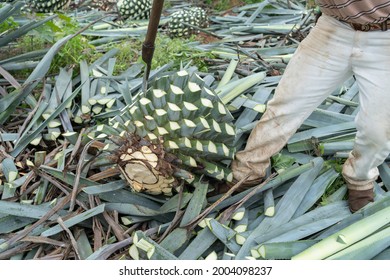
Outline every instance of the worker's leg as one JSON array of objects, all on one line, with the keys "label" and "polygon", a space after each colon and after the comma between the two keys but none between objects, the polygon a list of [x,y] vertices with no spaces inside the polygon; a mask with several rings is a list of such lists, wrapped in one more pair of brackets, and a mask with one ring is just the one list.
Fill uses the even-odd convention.
[{"label": "worker's leg", "polygon": [[371,32],[357,32],[355,40],[354,51],[352,57],[352,68],[358,83],[359,88],[360,106],[356,119],[357,132],[354,148],[352,152],[343,167],[343,174],[348,184],[349,190],[356,190],[349,193],[357,199],[352,198],[352,206],[350,200],[350,206],[352,211],[356,211],[373,199],[373,181],[378,177],[378,171],[377,166],[381,164],[390,153],[390,44],[390,32],[375,31]]},{"label": "worker's leg", "polygon": [[264,176],[269,163],[270,157],[279,152],[289,139],[316,107],[320,105],[326,97],[350,75],[350,56],[352,51],[353,33],[345,24],[326,16],[322,16],[315,27],[300,45],[289,63],[275,92],[275,96],[267,105],[267,110],[249,136],[245,149],[237,153],[232,165],[235,180],[240,180],[250,172],[255,172],[248,180],[253,180]]}]

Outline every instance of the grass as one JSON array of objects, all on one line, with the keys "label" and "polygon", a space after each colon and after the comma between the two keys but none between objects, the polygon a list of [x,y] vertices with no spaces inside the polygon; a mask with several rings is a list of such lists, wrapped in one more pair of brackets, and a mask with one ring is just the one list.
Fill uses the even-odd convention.
[{"label": "grass", "polygon": [[[152,68],[158,68],[173,61],[173,65],[172,69],[180,69],[180,64],[185,64],[191,62],[191,64],[197,66],[200,71],[208,71],[208,66],[204,58],[211,58],[215,57],[210,52],[198,51],[190,47],[189,43],[196,41],[196,37],[194,36],[187,39],[177,38],[171,38],[164,34],[158,34],[155,44],[155,49],[152,64]],[[141,62],[141,57],[142,41],[135,39],[128,39],[114,44],[109,47],[119,49],[119,52],[116,56],[116,67],[114,71],[114,76],[124,71],[134,63]]]},{"label": "grass", "polygon": [[18,27],[18,24],[14,21],[12,17],[10,17],[5,20],[5,21],[0,24],[0,34],[2,34],[4,32],[9,31],[17,28],[15,27]]}]

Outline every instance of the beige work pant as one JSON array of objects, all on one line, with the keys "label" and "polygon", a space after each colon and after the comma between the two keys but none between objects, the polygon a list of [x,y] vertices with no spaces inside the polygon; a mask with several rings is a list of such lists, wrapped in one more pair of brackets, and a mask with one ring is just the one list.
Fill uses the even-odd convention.
[{"label": "beige work pant", "polygon": [[293,57],[289,63],[275,92],[274,98],[268,102],[266,111],[257,125],[252,131],[244,150],[237,153],[235,159],[232,163],[234,178],[238,180],[250,172],[254,172],[250,180],[265,176],[265,172],[270,163],[270,157],[279,152],[304,121],[324,100],[328,96],[350,76],[354,75],[359,88],[359,96],[360,108],[355,120],[357,129],[355,144],[353,149],[343,168],[343,175],[348,183],[348,187],[361,190],[372,188],[372,182],[379,176],[377,166],[381,164],[389,154],[390,150],[390,31],[378,31],[362,32],[351,29],[348,25],[323,14],[309,35],[300,44]]}]

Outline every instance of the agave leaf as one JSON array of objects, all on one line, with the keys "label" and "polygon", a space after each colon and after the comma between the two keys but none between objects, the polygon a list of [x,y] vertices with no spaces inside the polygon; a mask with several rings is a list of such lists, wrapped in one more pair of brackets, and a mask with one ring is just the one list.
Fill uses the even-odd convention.
[{"label": "agave leaf", "polygon": [[[238,253],[235,258],[242,259],[249,255],[249,251],[253,244],[254,237],[261,235],[265,232],[289,221],[300,204],[308,190],[319,173],[323,165],[323,158],[315,158],[313,161],[314,167],[310,170],[300,175],[287,192],[282,198],[276,206],[275,213],[274,217],[266,217],[263,221],[252,233],[248,238],[246,242]],[[293,201],[295,203],[290,203]]]},{"label": "agave leaf", "polygon": [[[50,67],[51,62],[55,55],[64,44],[76,35],[68,35],[57,42],[53,45],[36,67],[23,84],[21,90],[22,93],[18,93],[18,90],[12,93],[1,99],[0,106],[0,123],[4,123],[8,118],[14,111],[21,101],[28,97],[30,101],[30,105],[35,106],[34,103],[37,103],[32,96],[29,96],[32,91],[36,86],[41,79],[45,76],[48,71]],[[37,132],[31,140],[35,138],[40,132]]]},{"label": "agave leaf", "polygon": [[106,206],[107,210],[112,211],[114,210],[120,213],[128,215],[132,215],[146,217],[152,217],[161,215],[166,214],[166,213],[148,208],[147,207],[134,204],[126,203],[106,203]]},{"label": "agave leaf", "polygon": [[232,59],[230,62],[228,67],[225,73],[215,90],[217,91],[223,86],[227,84],[231,79],[237,66],[239,61],[236,59]]},{"label": "agave leaf", "polygon": [[18,140],[19,135],[16,133],[0,133],[0,141],[6,142],[8,141],[12,142],[16,140],[17,138]]},{"label": "agave leaf", "polygon": [[[159,210],[163,212],[172,212],[176,210],[177,210],[178,206],[179,199],[179,193],[171,198],[161,206]],[[185,192],[182,194],[181,203],[181,208],[185,208],[190,200],[191,200],[194,194],[193,193]]]},{"label": "agave leaf", "polygon": [[5,70],[10,71],[16,71],[21,70],[32,69],[36,67],[40,63],[37,61],[24,61],[22,62],[9,62],[1,65]]},{"label": "agave leaf", "polygon": [[[311,162],[298,167],[292,167],[286,170],[277,176],[269,182],[258,191],[260,193],[270,188],[275,188],[280,186],[284,183],[293,178],[301,175],[305,172],[309,170],[313,167],[313,163]],[[248,194],[251,190],[251,189],[244,191],[226,199],[216,206],[215,210],[220,210],[233,204],[239,201]]]},{"label": "agave leaf", "polygon": [[209,249],[212,244],[217,240],[217,237],[212,233],[208,227],[207,227],[198,232],[196,236],[193,240],[192,240],[181,254],[180,253],[179,259],[184,260],[195,260],[199,258],[205,251]]},{"label": "agave leaf", "polygon": [[86,187],[82,189],[83,191],[84,192],[88,194],[100,194],[104,192],[109,192],[118,190],[123,188],[128,184],[123,180],[118,180],[120,181],[116,181],[104,184],[101,184],[93,186]]},{"label": "agave leaf", "polygon": [[301,204],[296,211],[293,216],[292,219],[298,218],[300,216],[310,209],[320,198],[323,194],[328,186],[330,186],[333,182],[339,175],[334,169],[330,169],[324,173],[314,180],[314,182],[302,201]]},{"label": "agave leaf", "polygon": [[[76,225],[92,217],[102,213],[105,211],[105,204],[102,204],[94,208],[88,210],[71,218],[67,219],[69,220],[64,221],[64,223],[66,227],[70,227],[74,225]],[[52,227],[43,232],[42,233],[41,235],[46,237],[54,235],[64,230],[63,229],[60,225],[56,225]]]},{"label": "agave leaf", "polygon": [[[262,235],[255,237],[256,243],[261,244],[265,242],[269,242],[270,240],[287,241],[292,241],[299,236],[306,236],[301,230],[306,228],[306,233],[311,230],[311,235],[319,231],[315,227],[321,226],[325,227],[325,225],[320,222],[316,225],[317,221],[326,221],[337,217],[338,220],[341,220],[351,215],[348,209],[345,201],[339,201],[334,203],[333,203],[320,207],[308,212],[301,216],[275,228]],[[310,225],[313,224],[313,227]]]},{"label": "agave leaf", "polygon": [[4,4],[0,9],[0,24],[13,14],[19,11],[24,5],[25,4],[21,1],[13,4],[7,3]]},{"label": "agave leaf", "polygon": [[185,225],[197,216],[201,211],[205,204],[207,191],[209,185],[206,183],[197,182],[195,185],[195,190],[193,195],[187,207],[181,222],[180,226],[184,226]]},{"label": "agave leaf", "polygon": [[334,124],[346,122],[350,122],[354,120],[354,117],[350,115],[331,111],[318,108],[305,120],[304,124],[307,125],[314,127],[320,127],[329,125]]},{"label": "agave leaf", "polygon": [[305,141],[312,139],[312,137],[319,138],[332,135],[335,135],[348,132],[349,131],[356,129],[355,127],[355,123],[353,122],[346,122],[338,124],[334,124],[324,127],[311,129],[306,131],[299,132],[292,136],[290,140],[289,139],[288,144],[292,144],[301,141]]},{"label": "agave leaf", "polygon": [[160,243],[161,246],[167,250],[172,253],[174,253],[189,241],[189,240],[191,236],[185,228],[175,228],[172,232],[167,235]]},{"label": "agave leaf", "polygon": [[[42,115],[46,109],[49,104],[46,98],[42,98],[42,100],[39,104],[37,109],[33,117],[29,123],[24,130],[24,132],[17,138],[15,142],[15,147],[21,139],[23,139],[28,136],[30,130],[36,128],[41,123]],[[38,137],[37,135],[34,139]]]},{"label": "agave leaf", "polygon": [[28,84],[36,80],[40,80],[45,76],[49,69],[51,64],[51,62],[56,54],[60,49],[63,45],[64,45],[71,39],[77,35],[75,34],[71,35],[69,35],[63,38],[62,38],[53,45],[43,58],[38,65],[25,81],[24,84]]},{"label": "agave leaf", "polygon": [[245,24],[249,24],[253,23],[253,22],[256,18],[263,10],[269,3],[269,1],[267,0],[265,0],[260,3],[262,4],[259,4],[255,12],[253,12],[251,16],[245,21]]},{"label": "agave leaf", "polygon": [[21,86],[17,80],[8,72],[1,67],[0,68],[0,75],[2,75],[13,87],[17,89],[21,87]]},{"label": "agave leaf", "polygon": [[[167,250],[140,231],[138,231],[134,234],[138,237],[134,238],[134,243],[138,248],[141,248],[141,244],[143,241],[148,244],[149,248],[147,252],[148,259],[157,260],[177,260],[177,257],[175,256]],[[138,242],[135,241],[136,240],[138,240]]]},{"label": "agave leaf", "polygon": [[83,114],[91,113],[90,112],[90,106],[88,102],[91,93],[90,90],[90,79],[87,62],[83,60],[80,63],[80,74],[82,86],[81,91],[81,110]]},{"label": "agave leaf", "polygon": [[18,62],[26,62],[34,59],[38,59],[43,57],[47,52],[49,49],[50,48],[45,48],[47,49],[37,50],[33,51],[14,56],[4,59],[0,61],[0,65],[5,68],[6,68]]},{"label": "agave leaf", "polygon": [[32,91],[36,86],[38,83],[38,81],[36,81],[30,84],[23,84],[22,87],[15,90],[11,93],[0,99],[0,123],[3,124],[15,110],[15,109],[20,103],[22,101],[29,95],[30,95]]},{"label": "agave leaf", "polygon": [[[1,200],[0,203],[0,213],[10,215],[22,217],[27,218],[39,219],[43,217],[50,210],[50,206],[46,205],[34,205],[24,204],[13,202],[12,202]],[[57,218],[59,214],[54,214],[50,219],[52,220]],[[60,214],[66,214],[66,212],[61,211]]]},{"label": "agave leaf", "polygon": [[85,232],[85,230],[81,230],[80,233],[80,234],[76,241],[77,241],[78,252],[79,252],[81,260],[82,259],[87,259],[91,254],[92,256],[93,251],[87,236]]},{"label": "agave leaf", "polygon": [[248,89],[260,82],[265,78],[266,74],[265,72],[260,72],[247,77],[243,78],[239,80],[230,82],[220,88],[217,92],[218,95],[221,99],[222,103],[226,104],[235,98],[240,95]]},{"label": "agave leaf", "polygon": [[380,253],[371,259],[374,260],[389,260],[390,258],[390,248],[388,248],[384,250]]},{"label": "agave leaf", "polygon": [[[4,215],[0,214],[0,234],[5,234],[14,232],[14,231],[25,227],[26,226],[31,224],[37,220],[33,218],[24,217],[9,215]],[[1,214],[1,210],[0,208],[0,212]]]},{"label": "agave leaf", "polygon": [[[103,192],[97,195],[101,198],[106,201],[116,203],[129,203],[131,204],[143,206],[154,210],[159,210],[160,206],[161,206],[160,202],[153,201],[153,197],[141,194],[141,193],[132,192],[123,188],[122,189],[114,191],[108,192]],[[162,210],[160,209],[161,212],[165,213],[171,211],[166,210]],[[177,202],[176,205],[177,207]]]},{"label": "agave leaf", "polygon": [[334,254],[325,259],[334,260],[369,260],[371,259],[380,253],[386,248],[387,248],[390,242],[390,229],[389,227],[381,229],[369,236]]},{"label": "agave leaf", "polygon": [[234,230],[220,223],[214,219],[210,219],[207,223],[208,223],[208,227],[215,236],[224,243],[231,252],[235,254],[239,251],[240,247],[239,243],[238,245],[237,243],[233,237],[235,237],[236,233]]},{"label": "agave leaf", "polygon": [[347,192],[347,187],[348,186],[344,185],[339,188],[339,189],[329,196],[327,197],[325,197],[325,202],[328,203],[332,203],[334,202],[343,200],[344,197]]},{"label": "agave leaf", "polygon": [[299,226],[293,230],[280,235],[270,239],[268,242],[294,241],[307,238],[322,231],[327,228],[336,224],[342,220],[350,215],[350,211],[345,204],[344,208],[339,209],[339,212],[333,216],[311,222],[306,223],[303,225]]},{"label": "agave leaf", "polygon": [[377,168],[379,169],[380,177],[382,181],[383,182],[385,187],[386,187],[387,191],[390,191],[390,168],[389,166],[386,162],[382,164]]},{"label": "agave leaf", "polygon": [[259,247],[259,252],[263,259],[268,259],[279,259],[277,260],[286,259],[291,259],[295,255],[310,247],[319,241],[317,240],[302,240],[298,241],[280,242],[275,242],[271,243],[271,242],[263,244]]},{"label": "agave leaf", "polygon": [[57,15],[53,15],[39,21],[32,21],[20,27],[16,30],[12,32],[1,38],[0,39],[0,47],[4,46],[29,32],[29,31],[34,29],[57,17]]},{"label": "agave leaf", "polygon": [[59,115],[66,109],[67,104],[73,100],[76,97],[80,90],[80,86],[65,100],[61,103],[51,115],[39,125],[37,129],[36,129],[32,132],[19,140],[13,151],[10,154],[15,157],[21,152],[22,152],[25,147],[29,144],[48,126],[49,122],[56,118]]},{"label": "agave leaf", "polygon": [[386,196],[386,197],[372,203],[366,207],[363,208],[357,212],[352,215],[349,215],[338,223],[329,228],[320,234],[315,238],[319,239],[323,239],[348,226],[383,209],[390,206],[390,196]]},{"label": "agave leaf", "polygon": [[18,175],[18,170],[14,162],[15,161],[10,158],[6,158],[1,162],[2,166],[2,171],[6,178],[7,182],[11,183],[16,180],[16,179]]}]

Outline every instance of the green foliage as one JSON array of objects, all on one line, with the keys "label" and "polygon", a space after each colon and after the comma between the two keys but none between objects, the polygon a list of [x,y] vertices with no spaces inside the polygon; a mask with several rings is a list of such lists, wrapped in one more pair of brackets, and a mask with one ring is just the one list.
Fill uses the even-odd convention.
[{"label": "green foliage", "polygon": [[[192,37],[188,39],[176,38],[172,39],[163,34],[158,34],[155,44],[155,49],[152,64],[152,68],[155,69],[168,63],[173,62],[173,69],[179,69],[181,64],[185,64],[191,62],[191,65],[197,66],[200,71],[207,71],[207,63],[204,58],[213,58],[213,55],[209,52],[197,51],[190,47],[190,43],[196,40],[196,38]],[[116,68],[113,74],[118,74],[129,68],[133,62],[141,62],[141,54],[142,44],[141,40],[129,39],[112,45],[113,48],[117,48],[120,50],[116,58],[117,59]]]},{"label": "green foliage", "polygon": [[[29,32],[27,35],[19,39],[17,48],[20,53],[24,53],[36,50],[48,48],[60,39],[68,35],[76,33],[80,28],[76,22],[69,17],[61,14],[59,14],[57,19],[47,22],[42,26]],[[76,67],[75,76],[78,72],[77,70],[80,61],[85,60],[89,62],[95,61],[101,54],[97,52],[93,46],[89,44],[89,40],[86,36],[78,35],[65,44],[64,46],[55,57],[50,67],[49,74],[57,74],[61,67]]]},{"label": "green foliage", "polygon": [[57,55],[54,60],[51,68],[50,72],[54,72],[58,71],[59,67],[71,66],[72,67],[78,66],[81,60],[85,60],[88,62],[92,62],[97,59],[100,55],[100,53],[96,52],[93,46],[89,44],[87,39],[83,36],[80,35],[75,37],[68,42],[64,46]]},{"label": "green foliage", "polygon": [[295,163],[295,159],[293,157],[281,154],[282,153],[278,153],[271,158],[272,167],[279,172],[281,172],[286,169],[290,167]]},{"label": "green foliage", "polygon": [[0,34],[2,34],[4,32],[16,29],[18,26],[18,24],[14,21],[12,17],[8,17],[4,22],[0,23]]},{"label": "green foliage", "polygon": [[327,160],[325,163],[326,166],[329,167],[334,168],[336,172],[340,173],[342,172],[342,168],[345,161],[346,160],[341,158],[337,158],[335,159]]},{"label": "green foliage", "polygon": [[335,158],[337,159],[331,159],[324,162],[325,169],[328,168],[332,168],[337,172],[340,174],[327,188],[325,192],[321,198],[321,205],[326,205],[327,203],[327,198],[337,191],[337,190],[345,184],[345,181],[341,174],[343,166],[345,159],[339,158]]},{"label": "green foliage", "polygon": [[207,63],[205,62],[205,58],[211,58],[214,56],[208,52],[198,51],[193,49],[189,44],[197,39],[193,36],[188,39],[176,38],[172,39],[164,35],[160,35],[162,36],[158,36],[156,43],[156,49],[154,55],[153,67],[156,67],[164,65],[174,60],[176,70],[181,63],[186,63],[191,62],[191,64],[197,66],[200,71],[207,71]]},{"label": "green foliage", "polygon": [[110,47],[119,49],[119,51],[117,55],[116,56],[116,62],[114,71],[114,75],[117,75],[121,73],[130,67],[132,63],[136,62],[140,59],[142,43],[140,40],[132,39],[128,39],[114,44]]}]

